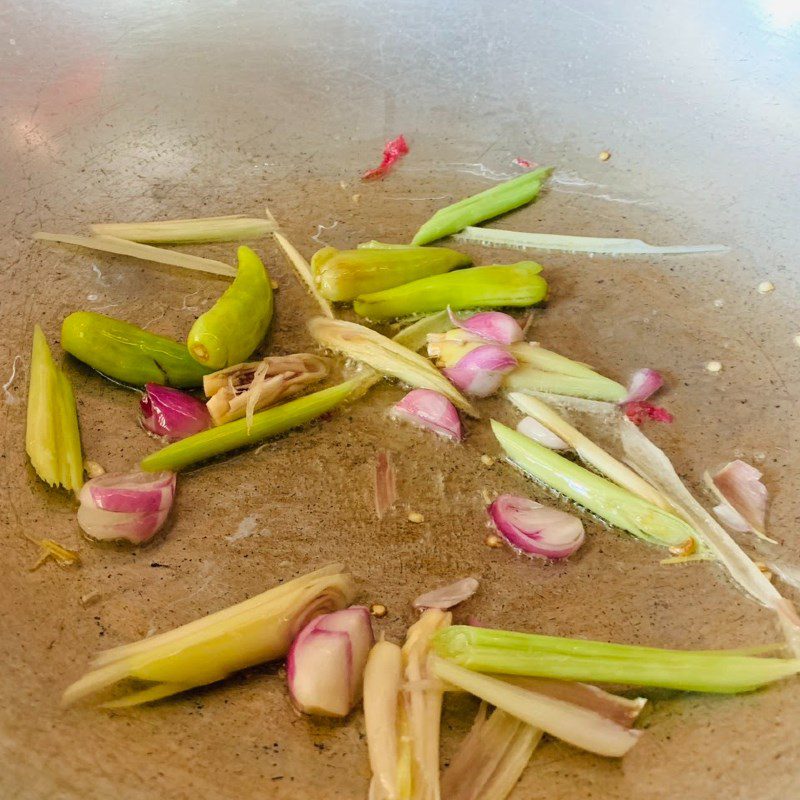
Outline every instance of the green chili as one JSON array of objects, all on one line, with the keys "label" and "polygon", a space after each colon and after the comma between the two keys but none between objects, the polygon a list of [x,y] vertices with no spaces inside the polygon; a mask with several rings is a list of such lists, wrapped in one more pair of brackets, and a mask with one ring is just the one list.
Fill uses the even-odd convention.
[{"label": "green chili", "polygon": [[498,265],[475,267],[422,279],[392,289],[359,296],[354,303],[354,309],[361,316],[374,321],[379,321],[418,314],[427,314],[443,310],[449,307],[453,310],[515,306],[529,306],[545,300],[547,295],[547,283],[539,274],[543,268],[532,260],[511,265]]},{"label": "green chili", "polygon": [[405,246],[386,248],[366,248],[339,251],[331,247],[324,248],[316,253],[312,259],[311,264],[320,293],[329,301],[348,302],[363,294],[385,290],[419,279],[448,272],[459,267],[469,266],[472,262],[468,256],[446,248]]},{"label": "green chili", "polygon": [[249,247],[241,246],[238,250],[238,272],[233,282],[213,306],[196,320],[189,334],[187,345],[192,356],[200,363],[214,369],[219,369],[246,361],[263,339],[273,316],[273,293],[269,276],[259,257]]},{"label": "green chili", "polygon": [[131,385],[142,385],[149,382],[180,388],[201,386],[204,375],[213,371],[198,364],[190,355],[184,344],[152,333],[126,322],[93,312],[75,312],[64,319],[61,332],[61,344],[64,350],[108,377]]},{"label": "green chili", "polygon": [[143,459],[140,465],[144,471],[178,470],[195,463],[260,441],[301,425],[331,410],[353,395],[362,387],[363,379],[353,379],[337,385],[268,409],[255,414],[248,429],[248,420],[240,419],[212,428],[169,445]]},{"label": "green chili", "polygon": [[482,192],[439,210],[419,229],[412,240],[412,245],[422,245],[458,232],[467,227],[498,216],[530,202],[536,198],[544,183],[553,171],[552,167],[542,167],[492,187]]}]

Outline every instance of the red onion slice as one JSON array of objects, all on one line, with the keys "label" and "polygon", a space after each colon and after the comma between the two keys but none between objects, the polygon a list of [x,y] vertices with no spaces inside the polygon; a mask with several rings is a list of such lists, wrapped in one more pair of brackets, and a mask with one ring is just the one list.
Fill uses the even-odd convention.
[{"label": "red onion slice", "polygon": [[584,542],[585,535],[582,521],[574,516],[556,509],[549,508],[527,498],[505,494],[498,497],[489,507],[489,515],[500,534],[517,550],[531,556],[552,559],[566,558],[576,552]]},{"label": "red onion slice", "polygon": [[449,585],[432,590],[417,597],[413,602],[413,607],[417,609],[435,608],[445,610],[450,608],[470,598],[477,590],[480,584],[476,578],[468,577],[455,582]]},{"label": "red onion slice", "polygon": [[427,389],[413,389],[403,399],[393,406],[391,413],[394,417],[402,419],[418,427],[425,428],[454,441],[460,441],[462,437],[462,428],[457,409],[446,397],[438,392]]},{"label": "red onion slice", "polygon": [[302,713],[339,717],[347,715],[361,694],[364,668],[374,640],[369,611],[365,607],[357,606],[321,616],[310,622],[296,637],[289,652],[287,663],[287,680],[293,703]]},{"label": "red onion slice", "polygon": [[664,379],[660,373],[652,369],[644,368],[636,371],[633,375],[629,384],[627,397],[622,402],[623,405],[630,402],[642,402],[646,400],[662,387],[664,383]]},{"label": "red onion slice", "polygon": [[[769,539],[765,533],[768,490],[761,480],[762,474],[759,470],[744,461],[737,459],[727,464],[707,479],[719,498],[725,502],[752,531],[762,538]],[[728,514],[728,525],[734,520],[733,515]],[[731,525],[735,530],[741,530],[741,526]]]},{"label": "red onion slice", "polygon": [[498,345],[482,345],[472,350],[462,357],[453,367],[445,368],[442,373],[458,388],[468,394],[478,397],[486,397],[494,393],[499,387],[505,374],[517,367],[517,360],[502,347]]},{"label": "red onion slice", "polygon": [[211,424],[211,417],[205,404],[197,398],[176,389],[148,382],[145,387],[145,392],[140,401],[140,423],[146,431],[169,442],[173,442],[207,429]]},{"label": "red onion slice", "polygon": [[484,340],[504,345],[508,345],[521,341],[524,337],[523,330],[515,319],[506,313],[494,311],[482,312],[463,319],[458,319],[448,306],[448,314],[451,322],[458,327],[473,334]]},{"label": "red onion slice", "polygon": [[79,495],[78,523],[87,535],[98,540],[114,540],[123,539],[139,544],[150,539],[164,524],[173,503],[176,483],[175,473],[165,471],[156,473],[135,472],[127,473],[108,473],[88,481],[83,486]]}]

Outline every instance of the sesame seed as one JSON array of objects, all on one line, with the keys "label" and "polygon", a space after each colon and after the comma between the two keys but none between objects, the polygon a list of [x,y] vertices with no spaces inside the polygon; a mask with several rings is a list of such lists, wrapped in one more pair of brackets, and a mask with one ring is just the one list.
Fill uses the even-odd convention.
[{"label": "sesame seed", "polygon": [[486,466],[492,466],[494,463],[494,458],[487,454],[483,454],[481,457],[481,462]]},{"label": "sesame seed", "polygon": [[424,517],[421,513],[415,512],[410,512],[407,517],[410,522],[417,524],[424,522]]},{"label": "sesame seed", "polygon": [[611,154],[610,151],[604,150],[600,152],[598,156],[599,160],[604,162],[609,160],[611,158]]},{"label": "sesame seed", "polygon": [[757,291],[762,294],[767,294],[774,291],[775,287],[773,283],[769,281],[763,281],[757,286]]},{"label": "sesame seed", "polygon": [[717,361],[709,361],[705,366],[706,370],[711,373],[718,373],[722,370],[722,366],[721,362]]}]

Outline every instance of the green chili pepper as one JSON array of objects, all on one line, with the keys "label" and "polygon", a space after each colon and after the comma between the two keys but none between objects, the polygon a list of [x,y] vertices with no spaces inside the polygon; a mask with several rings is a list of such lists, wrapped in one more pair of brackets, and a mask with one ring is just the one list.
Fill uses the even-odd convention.
[{"label": "green chili pepper", "polygon": [[204,375],[214,370],[203,367],[192,358],[184,344],[149,332],[129,323],[93,312],[75,312],[64,319],[61,332],[61,344],[64,350],[108,377],[131,385],[142,385],[149,382],[180,388],[201,386]]},{"label": "green chili pepper", "polygon": [[331,247],[324,248],[316,253],[312,259],[311,264],[320,293],[328,300],[336,302],[348,302],[363,294],[389,289],[418,279],[447,272],[459,267],[469,266],[472,262],[468,256],[446,248],[404,246],[399,247],[364,248],[339,251]]},{"label": "green chili pepper", "polygon": [[412,240],[412,245],[424,245],[430,242],[458,232],[468,226],[473,225],[498,216],[530,202],[537,197],[542,186],[553,171],[552,167],[544,167],[524,174],[439,210],[418,231]]},{"label": "green chili pepper", "polygon": [[192,357],[200,363],[214,369],[218,369],[244,362],[254,351],[265,336],[273,315],[273,293],[270,278],[259,257],[249,247],[241,246],[238,250],[238,272],[233,282],[213,306],[196,320],[189,334],[187,344]]},{"label": "green chili pepper", "polygon": [[422,279],[388,290],[359,296],[354,303],[354,309],[360,315],[374,321],[379,321],[418,314],[428,314],[449,308],[456,310],[513,306],[529,306],[545,300],[547,296],[547,283],[538,273],[542,271],[542,266],[530,260],[511,265],[496,265],[476,267]]},{"label": "green chili pepper", "polygon": [[362,387],[365,379],[357,378],[265,410],[254,415],[248,430],[248,420],[240,419],[212,428],[169,445],[143,459],[140,466],[144,471],[178,470],[195,463],[247,445],[251,445],[301,425],[335,408]]}]

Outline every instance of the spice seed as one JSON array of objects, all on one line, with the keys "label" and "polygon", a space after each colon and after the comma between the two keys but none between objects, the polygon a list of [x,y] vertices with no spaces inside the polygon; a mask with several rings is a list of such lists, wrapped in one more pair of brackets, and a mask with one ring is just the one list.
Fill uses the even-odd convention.
[{"label": "spice seed", "polygon": [[487,454],[483,454],[481,457],[481,462],[486,466],[492,466],[494,463],[494,458]]},{"label": "spice seed", "polygon": [[611,158],[611,154],[610,151],[604,150],[600,152],[598,157],[600,161],[604,161],[603,162],[607,161]]},{"label": "spice seed", "polygon": [[762,294],[766,294],[774,291],[775,287],[773,283],[769,281],[763,281],[757,286],[757,291]]},{"label": "spice seed", "polygon": [[372,604],[370,607],[370,613],[377,618],[381,618],[385,617],[387,613],[387,609],[385,605],[381,604]]},{"label": "spice seed", "polygon": [[424,517],[421,513],[415,512],[410,512],[407,517],[410,522],[415,523],[420,523],[424,522]]},{"label": "spice seed", "polygon": [[498,548],[502,546],[502,541],[500,537],[495,534],[488,534],[484,541],[487,546],[491,547]]},{"label": "spice seed", "polygon": [[716,361],[709,361],[705,367],[708,372],[713,373],[718,373],[722,370],[722,366],[721,362],[714,360]]}]

